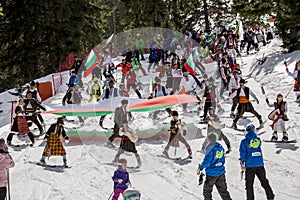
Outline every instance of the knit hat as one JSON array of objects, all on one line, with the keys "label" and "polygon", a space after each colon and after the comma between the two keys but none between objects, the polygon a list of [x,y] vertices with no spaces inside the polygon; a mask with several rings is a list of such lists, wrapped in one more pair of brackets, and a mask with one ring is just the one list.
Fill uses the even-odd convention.
[{"label": "knit hat", "polygon": [[5,145],[5,140],[2,138],[0,138],[0,149],[4,149]]},{"label": "knit hat", "polygon": [[248,132],[255,129],[255,126],[253,124],[249,124],[248,126],[247,124],[246,131]]},{"label": "knit hat", "polygon": [[118,160],[118,163],[123,164],[127,164],[127,160],[123,158],[122,158]]},{"label": "knit hat", "polygon": [[282,94],[278,94],[277,97],[277,98],[282,97],[284,96]]}]

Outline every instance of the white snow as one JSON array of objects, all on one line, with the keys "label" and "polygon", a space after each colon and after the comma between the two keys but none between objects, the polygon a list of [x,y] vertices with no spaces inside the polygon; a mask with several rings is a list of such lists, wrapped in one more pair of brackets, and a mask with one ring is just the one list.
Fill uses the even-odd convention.
[{"label": "white snow", "polygon": [[[62,171],[55,168],[49,168],[45,169],[32,163],[38,161],[42,154],[44,147],[42,140],[37,140],[34,148],[28,147],[17,149],[9,148],[14,159],[16,166],[10,170],[10,182],[11,200],[62,200],[80,199],[107,200],[113,189],[113,183],[111,178],[116,167],[106,164],[112,161],[117,151],[103,146],[104,140],[98,136],[105,132],[98,125],[98,117],[86,119],[84,126],[76,131],[82,141],[75,140],[76,135],[70,134],[71,142],[65,145],[69,165],[73,167]],[[197,165],[202,162],[204,155],[199,152],[204,138],[196,137],[196,132],[189,132],[188,141],[193,151],[193,160],[189,163],[182,165],[158,156],[162,154],[163,149],[167,141],[167,137],[160,141],[153,140],[139,144],[137,148],[143,163],[142,167],[137,171],[129,170],[132,186],[140,191],[143,200],[184,200],[203,199],[202,191],[204,185],[198,186]],[[266,172],[271,186],[278,200],[295,200],[300,199],[300,191],[299,180],[300,176],[299,147],[300,138],[298,121],[300,110],[296,103],[294,95],[292,91],[285,100],[287,101],[289,110],[288,115],[290,120],[286,124],[287,129],[290,139],[297,139],[297,144],[285,144],[263,143],[263,150]],[[276,39],[261,49],[259,53],[243,57],[243,61],[248,64],[241,67],[244,75],[248,75],[252,72],[247,84],[254,92],[260,101],[259,105],[252,103],[265,120],[272,109],[268,107],[260,89],[262,83],[270,102],[274,101],[277,94],[281,93],[285,96],[293,84],[292,78],[287,76],[283,62],[284,57],[288,60],[290,72],[294,70],[295,62],[300,56],[300,50],[284,55],[280,40]],[[232,142],[232,152],[226,156],[226,176],[228,189],[233,199],[245,199],[245,184],[240,177],[239,153],[238,152],[239,144],[244,134],[224,127],[223,131]],[[133,114],[136,119],[133,127],[143,131],[152,128],[157,130],[161,129],[166,131],[169,126],[161,121],[168,123],[170,119],[164,119],[153,125],[146,113]],[[6,102],[16,98],[6,92],[1,94],[2,108],[5,112],[1,113],[0,122],[4,122],[0,129],[0,136],[6,138],[10,130],[8,119],[10,115],[10,104]],[[56,96],[42,103],[50,107],[61,104],[61,100],[67,88],[64,83],[69,79],[65,74],[62,86]],[[255,194],[256,200],[266,199],[265,193],[256,177],[255,184]],[[264,55],[268,57],[266,62],[262,66],[258,65],[255,69],[251,69],[251,64],[256,58],[260,58]],[[272,121],[267,121],[262,131],[266,131],[260,138],[270,139],[272,131],[269,125]],[[135,157],[129,153],[125,153],[120,157],[127,158],[129,166],[136,166]],[[239,121],[239,126],[245,125],[251,121],[258,126],[258,121],[255,117]],[[185,121],[198,123],[200,119],[196,116],[181,116]],[[46,120],[47,125],[54,123],[57,116],[51,115],[42,115]],[[51,164],[62,164],[62,159],[58,157],[51,157],[47,162]],[[186,156],[186,150],[182,144],[177,150],[177,156]],[[223,103],[222,105],[226,111],[225,115],[229,115],[230,104]],[[88,131],[95,131],[94,140],[85,136]],[[221,199],[214,187],[213,200]],[[107,117],[106,127],[113,127],[112,120]],[[227,125],[231,125],[232,119],[222,118],[223,122]],[[15,136],[13,143],[24,143]],[[145,86],[143,93],[146,97],[149,86]],[[143,77],[142,81],[149,83],[149,78]],[[174,148],[170,148],[169,153],[173,157]],[[75,119],[75,126],[79,123],[76,117],[68,117]],[[193,109],[195,105],[190,105],[187,109]],[[206,136],[206,131],[202,129],[202,134]],[[162,119],[167,114],[162,112]],[[70,127],[73,123],[65,123]],[[177,110],[182,111],[179,105]],[[196,125],[201,128],[205,125]],[[279,133],[280,139],[283,134]],[[222,140],[222,144],[226,148]]]}]

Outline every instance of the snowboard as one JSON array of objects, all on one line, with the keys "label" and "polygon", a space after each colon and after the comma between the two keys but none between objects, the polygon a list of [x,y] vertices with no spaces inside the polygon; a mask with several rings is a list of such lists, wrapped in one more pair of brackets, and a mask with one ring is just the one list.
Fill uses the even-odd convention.
[{"label": "snowboard", "polygon": [[297,143],[297,140],[294,139],[294,140],[283,141],[281,140],[274,141],[270,140],[263,140],[264,142],[277,143]]}]

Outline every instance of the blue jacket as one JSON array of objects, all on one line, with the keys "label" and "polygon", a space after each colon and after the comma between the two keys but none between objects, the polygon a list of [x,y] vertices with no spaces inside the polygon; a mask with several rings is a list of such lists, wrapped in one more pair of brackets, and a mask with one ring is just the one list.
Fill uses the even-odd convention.
[{"label": "blue jacket", "polygon": [[[119,169],[115,171],[113,176],[112,179],[114,182],[114,189],[117,189],[115,188],[126,190],[128,188],[126,184],[127,183],[129,182],[129,175],[127,171],[120,168],[121,169]],[[118,183],[118,179],[122,179],[123,181],[122,183]]]},{"label": "blue jacket", "polygon": [[205,157],[202,163],[202,164],[199,165],[200,170],[206,169],[206,175],[208,176],[212,176],[214,177],[219,176],[225,173],[225,168],[224,164],[225,164],[224,150],[221,144],[217,143],[211,143],[206,147],[205,152],[206,152]]},{"label": "blue jacket", "polygon": [[69,85],[73,84],[77,84],[78,83],[78,79],[77,76],[71,76],[69,79],[69,84],[68,82]]},{"label": "blue jacket", "polygon": [[242,140],[240,146],[239,150],[240,154],[240,158],[241,164],[244,162],[246,162],[246,168],[256,167],[260,166],[264,166],[263,157],[261,147],[261,141],[260,139],[253,130],[246,133],[245,139]]}]

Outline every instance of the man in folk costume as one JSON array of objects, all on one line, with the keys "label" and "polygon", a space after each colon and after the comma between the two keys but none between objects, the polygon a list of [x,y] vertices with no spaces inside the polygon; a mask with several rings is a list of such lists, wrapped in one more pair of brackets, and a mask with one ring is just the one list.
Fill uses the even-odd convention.
[{"label": "man in folk costume", "polygon": [[271,139],[273,141],[277,141],[278,139],[277,131],[278,132],[281,130],[283,134],[282,141],[288,141],[288,135],[286,131],[285,125],[285,121],[288,121],[287,113],[288,109],[287,106],[287,102],[283,101],[283,95],[278,93],[276,101],[274,104],[270,104],[268,98],[266,98],[266,101],[269,106],[269,107],[273,107],[276,109],[269,115],[269,119],[273,119],[273,123],[269,126],[271,126],[272,130],[274,130],[273,135]]},{"label": "man in folk costume", "polygon": [[296,63],[295,68],[293,73],[289,72],[288,67],[286,67],[286,70],[289,76],[293,77],[295,79],[294,90],[295,93],[297,97],[296,101],[299,103],[300,106],[300,61],[299,59]]},{"label": "man in folk costume", "polygon": [[[31,81],[30,85],[26,93],[26,94],[28,93],[32,93],[32,98],[36,99],[40,104],[42,102],[42,100],[39,94],[37,87],[37,83],[34,82],[36,81]],[[41,114],[40,115],[40,111],[38,107],[36,111],[37,115],[37,116],[40,121],[43,127],[45,125],[44,120]]]},{"label": "man in folk costume", "polygon": [[31,122],[35,123],[37,126],[40,132],[40,135],[43,135],[44,133],[43,127],[42,127],[37,118],[37,110],[41,109],[45,111],[47,110],[36,100],[37,99],[32,98],[32,93],[27,93],[26,97],[27,97],[24,101],[23,108],[25,109],[25,113],[27,113],[26,119],[28,123],[29,121],[29,126],[31,126]]},{"label": "man in folk costume", "polygon": [[[153,95],[151,92],[150,99],[151,97],[155,98],[165,96],[167,96],[166,88],[161,84],[161,79],[159,77],[155,77],[155,83],[153,87]],[[150,117],[152,117],[153,121],[157,119],[157,117],[160,112],[160,110],[157,110],[153,112],[153,113],[154,114],[150,113]]]},{"label": "man in folk costume", "polygon": [[211,76],[208,80],[208,84],[205,87],[203,96],[203,100],[200,102],[204,102],[204,105],[203,116],[200,116],[203,118],[203,122],[206,122],[206,119],[208,111],[210,107],[216,108],[217,101],[216,86],[214,85],[214,81],[212,77]]},{"label": "man in folk costume", "polygon": [[249,112],[255,115],[259,121],[261,128],[263,125],[262,116],[257,113],[254,109],[249,99],[250,95],[256,100],[257,104],[259,104],[259,102],[256,96],[251,90],[250,88],[245,86],[246,81],[243,79],[242,78],[239,82],[240,84],[240,88],[239,88],[232,94],[231,94],[229,98],[233,98],[237,96],[239,100],[239,104],[237,109],[238,111],[238,112],[236,116],[233,121],[232,128],[237,129],[237,122],[239,119],[244,113],[245,112]]},{"label": "man in folk costume", "polygon": [[172,68],[173,86],[172,84],[172,94],[175,94],[178,89],[178,88],[180,85],[180,84],[182,77],[182,71],[179,67],[177,63],[175,65],[174,63],[174,68]]},{"label": "man in folk costume", "polygon": [[117,163],[121,154],[125,152],[125,151],[134,153],[135,156],[139,167],[140,167],[142,163],[139,155],[137,151],[135,145],[136,140],[137,142],[137,137],[132,129],[128,127],[128,121],[130,120],[131,116],[127,111],[128,100],[124,99],[121,102],[122,106],[115,109],[115,125],[113,131],[113,135],[109,138],[109,142],[111,142],[111,144],[115,137],[121,137],[121,141],[119,149],[113,161],[113,163]]},{"label": "man in folk costume", "polygon": [[[240,75],[238,71],[234,71],[233,73],[233,77],[230,79],[229,84],[229,97],[232,94],[240,87],[239,82],[241,78],[240,79]],[[232,104],[230,116],[232,118],[236,117],[235,116],[234,112],[238,104],[239,100],[239,99],[237,96],[232,99]]]},{"label": "man in folk costume", "polygon": [[24,103],[23,99],[19,99],[16,107],[15,110],[16,117],[14,119],[13,124],[11,128],[11,131],[7,138],[7,143],[8,145],[12,145],[12,139],[15,134],[24,135],[26,135],[27,134],[32,143],[30,146],[33,146],[35,141],[34,140],[34,135],[30,132],[26,119],[25,110],[23,107]]},{"label": "man in folk costume", "polygon": [[170,123],[170,135],[168,143],[163,152],[163,155],[169,157],[168,151],[170,146],[177,147],[179,147],[179,141],[183,143],[185,146],[187,150],[190,159],[191,157],[192,159],[192,151],[189,144],[188,144],[186,140],[183,136],[187,135],[186,134],[185,123],[180,120],[182,119],[179,119],[179,116],[177,111],[172,111],[172,116],[173,118]]},{"label": "man in folk costume", "polygon": [[69,137],[67,136],[63,126],[64,124],[64,117],[59,117],[56,124],[52,124],[48,130],[44,139],[45,140],[47,141],[47,144],[42,155],[42,159],[41,157],[40,162],[42,164],[46,164],[45,159],[47,156],[48,158],[51,156],[62,156],[63,160],[64,166],[67,166],[67,163],[66,152],[63,146],[61,141],[60,136],[62,136],[66,142],[67,143],[68,143]]},{"label": "man in folk costume", "polygon": [[114,112],[114,125],[112,133],[112,135],[111,135],[106,143],[106,145],[110,147],[114,147],[114,146],[113,142],[115,138],[122,137],[119,135],[119,131],[121,127],[122,128],[124,124],[128,123],[128,119],[132,118],[131,113],[127,112],[128,101],[127,99],[123,99],[122,101],[121,99],[121,106],[116,108]]}]

